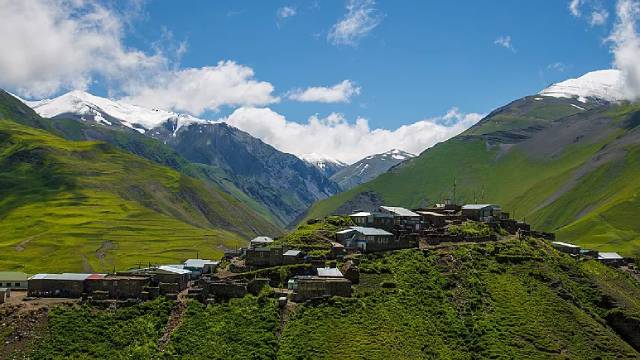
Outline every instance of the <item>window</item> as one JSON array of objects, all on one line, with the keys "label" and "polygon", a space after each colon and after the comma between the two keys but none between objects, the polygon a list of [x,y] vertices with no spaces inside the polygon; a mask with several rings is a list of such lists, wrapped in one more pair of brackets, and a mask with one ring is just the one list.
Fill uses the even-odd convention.
[{"label": "window", "polygon": [[20,287],[22,285],[18,282],[16,282],[15,285],[16,287]]}]

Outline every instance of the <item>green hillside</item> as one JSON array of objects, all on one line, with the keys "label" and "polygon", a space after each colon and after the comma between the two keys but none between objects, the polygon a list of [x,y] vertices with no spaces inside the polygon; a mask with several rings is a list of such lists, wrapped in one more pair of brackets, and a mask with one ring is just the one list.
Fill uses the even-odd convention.
[{"label": "green hillside", "polygon": [[203,164],[192,163],[177,153],[174,149],[160,141],[123,126],[118,128],[102,126],[89,122],[63,118],[50,119],[42,118],[22,102],[10,94],[0,89],[0,118],[7,118],[24,125],[48,131],[67,140],[79,141],[84,140],[105,142],[133,154],[143,157],[156,163],[170,167],[184,174],[204,181],[217,188],[231,195],[240,202],[246,205],[266,219],[280,227],[285,226],[277,220],[269,209],[246,194],[230,181],[224,170],[216,167]]},{"label": "green hillside", "polygon": [[[156,348],[169,315],[168,302],[160,300],[114,311],[72,306],[50,311],[40,331],[27,339],[19,358],[125,358],[246,359],[593,359],[637,359],[640,344],[635,331],[640,321],[640,287],[637,281],[627,274],[594,261],[577,260],[552,249],[547,242],[534,239],[523,241],[513,239],[505,242],[468,245],[424,251],[413,249],[363,256],[360,263],[360,284],[355,285],[353,298],[334,298],[290,305],[286,310],[278,309],[273,295],[264,290],[258,297],[248,296],[227,302],[204,305],[191,301],[180,323],[161,352]],[[10,334],[12,322],[0,323],[0,351],[3,345],[2,332]]]},{"label": "green hillside", "polygon": [[640,164],[639,160],[640,140],[640,104],[631,104],[587,106],[580,103],[586,109],[580,112],[569,100],[547,98],[540,100],[525,98],[495,112],[463,134],[427,150],[417,157],[368,183],[314,204],[307,214],[307,218],[317,218],[334,213],[343,214],[358,208],[366,208],[383,202],[401,206],[414,207],[432,204],[452,197],[453,182],[456,181],[456,202],[492,202],[502,204],[504,209],[519,219],[524,219],[540,229],[558,232],[559,238],[599,249],[618,251],[628,255],[640,253],[640,223],[634,220],[640,205]]},{"label": "green hillside", "polygon": [[229,195],[201,182],[168,168],[122,151],[101,142],[80,142],[64,140],[47,132],[1,119],[0,124],[0,261],[0,269],[20,269],[29,273],[45,271],[101,271],[126,268],[140,263],[157,262],[173,262],[196,255],[197,250],[202,257],[219,257],[225,247],[231,248],[243,244],[246,239],[259,233],[277,234],[279,230]]}]

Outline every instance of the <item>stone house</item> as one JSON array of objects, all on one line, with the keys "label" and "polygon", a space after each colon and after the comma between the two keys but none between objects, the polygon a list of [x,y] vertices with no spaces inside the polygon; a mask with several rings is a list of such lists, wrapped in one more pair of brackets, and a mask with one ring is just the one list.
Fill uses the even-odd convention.
[{"label": "stone house", "polygon": [[28,296],[33,297],[46,297],[69,298],[81,298],[85,292],[85,281],[89,278],[98,279],[104,277],[105,274],[64,273],[63,273],[61,274],[36,274],[28,279]]},{"label": "stone house", "polygon": [[358,250],[364,252],[369,252],[391,250],[411,247],[413,246],[410,240],[404,237],[398,237],[387,231],[382,229],[353,226],[349,228],[336,233],[337,241],[345,246],[349,250]]},{"label": "stone house", "polygon": [[488,222],[501,219],[502,217],[502,211],[500,206],[492,204],[467,204],[462,206],[462,217],[469,220]]}]

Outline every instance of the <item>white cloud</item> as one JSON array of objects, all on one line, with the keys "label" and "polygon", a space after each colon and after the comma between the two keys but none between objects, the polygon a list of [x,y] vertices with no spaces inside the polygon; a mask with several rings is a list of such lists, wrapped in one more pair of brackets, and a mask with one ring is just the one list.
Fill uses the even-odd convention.
[{"label": "white cloud", "polygon": [[582,4],[582,0],[572,0],[569,5],[569,9],[572,15],[576,17],[580,17],[581,15],[581,13],[580,8]]},{"label": "white cloud", "polygon": [[633,99],[640,98],[640,37],[637,31],[637,21],[640,14],[640,2],[633,0],[619,0],[616,7],[617,20],[612,33],[608,39],[612,44],[612,52],[614,56],[614,64],[622,73],[625,84],[625,88],[628,98]]},{"label": "white cloud", "polygon": [[497,38],[494,42],[494,44],[503,47],[512,51],[512,52],[516,52],[515,48],[513,46],[511,36],[507,35],[508,36],[501,36]]},{"label": "white cloud", "polygon": [[599,9],[592,11],[590,21],[591,26],[598,26],[603,25],[606,23],[609,16],[609,12],[605,9]]},{"label": "white cloud", "polygon": [[560,62],[557,62],[547,65],[547,69],[550,70],[554,70],[560,72],[564,72],[567,68],[567,67],[564,63]]},{"label": "white cloud", "polygon": [[381,23],[383,16],[375,7],[375,1],[371,0],[348,0],[346,6],[347,12],[343,19],[333,25],[326,38],[334,45],[348,45],[353,46],[357,45],[358,41],[364,37]]},{"label": "white cloud", "polygon": [[137,105],[168,110],[183,111],[198,115],[206,111],[216,111],[222,106],[260,106],[280,101],[273,94],[274,88],[272,83],[254,80],[254,69],[236,63],[232,61],[221,61],[214,67],[190,68],[164,72],[149,80],[126,85],[124,91],[129,94],[124,100]]},{"label": "white cloud", "polygon": [[267,108],[242,107],[237,109],[223,121],[248,132],[280,150],[300,156],[311,152],[326,155],[344,162],[352,163],[368,155],[397,148],[416,154],[437,143],[448,139],[460,133],[481,119],[483,115],[474,113],[464,114],[454,107],[443,116],[419,121],[415,123],[402,126],[394,130],[378,129],[370,129],[367,119],[359,118],[350,124],[342,114],[333,113],[324,118],[313,116],[305,123],[298,123],[288,120],[282,115]]},{"label": "white cloud", "polygon": [[352,96],[360,94],[361,88],[357,86],[349,80],[345,80],[331,87],[310,87],[304,90],[298,89],[291,91],[288,95],[289,99],[304,102],[315,102],[330,103],[349,102]]},{"label": "white cloud", "polygon": [[277,17],[280,19],[284,19],[295,16],[297,13],[296,9],[293,7],[288,6],[284,6],[284,7],[279,8],[276,13]]},{"label": "white cloud", "polygon": [[24,96],[31,97],[47,96],[64,89],[74,88],[81,89],[87,88],[97,74],[108,80],[119,80],[160,67],[165,66],[166,59],[159,55],[149,55],[137,50],[127,48],[122,41],[125,18],[117,14],[112,10],[92,2],[76,1],[54,1],[36,0],[22,1],[0,0],[0,43],[2,47],[0,54],[0,86],[10,89]]}]

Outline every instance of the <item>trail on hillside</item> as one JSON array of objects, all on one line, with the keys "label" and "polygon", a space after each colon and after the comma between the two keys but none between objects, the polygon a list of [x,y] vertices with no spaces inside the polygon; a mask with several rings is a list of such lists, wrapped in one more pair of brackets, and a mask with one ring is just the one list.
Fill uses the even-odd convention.
[{"label": "trail on hillside", "polygon": [[160,352],[164,352],[166,346],[170,340],[173,333],[181,324],[187,307],[186,302],[186,295],[189,289],[187,289],[178,294],[177,302],[170,316],[166,326],[163,334],[158,343],[158,348]]}]

